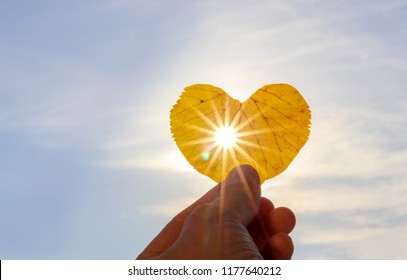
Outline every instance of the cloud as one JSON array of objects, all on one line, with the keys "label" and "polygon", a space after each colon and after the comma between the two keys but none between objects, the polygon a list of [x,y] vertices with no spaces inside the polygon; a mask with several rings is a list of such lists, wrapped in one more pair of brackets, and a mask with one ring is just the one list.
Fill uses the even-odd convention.
[{"label": "cloud", "polygon": [[[307,258],[322,259],[330,258],[351,259],[406,259],[407,251],[399,245],[404,242],[402,236],[406,235],[407,199],[405,192],[407,185],[407,178],[404,171],[407,162],[406,135],[402,132],[405,120],[396,112],[376,113],[372,110],[365,110],[361,113],[351,112],[341,115],[326,113],[322,116],[315,116],[311,130],[311,138],[290,167],[278,177],[266,183],[263,194],[273,200],[276,205],[288,206],[296,213],[298,222],[294,234],[297,247],[295,257],[301,259]],[[336,109],[336,113],[342,109]]]},{"label": "cloud", "polygon": [[[406,164],[406,143],[404,110],[405,100],[400,89],[406,86],[400,76],[405,66],[388,52],[393,46],[382,39],[381,34],[366,32],[364,18],[371,20],[374,14],[393,12],[398,6],[391,7],[376,3],[365,9],[362,15],[347,5],[325,4],[305,16],[307,8],[286,2],[277,7],[261,9],[240,3],[231,9],[206,4],[197,8],[199,14],[205,15],[205,20],[198,21],[193,40],[184,48],[179,49],[182,55],[177,56],[176,67],[167,74],[177,82],[167,81],[173,92],[180,92],[179,88],[195,82],[205,82],[220,86],[233,96],[243,100],[263,84],[273,82],[290,82],[300,90],[311,105],[313,115],[310,140],[289,168],[282,175],[264,184],[264,195],[271,198],[278,205],[288,205],[298,214],[299,222],[295,235],[298,243],[299,258],[405,258],[405,252],[389,242],[385,234],[387,228],[391,227],[394,235],[400,237],[405,232],[406,198],[404,191],[407,182],[403,168]],[[153,205],[147,210],[159,213],[175,213],[173,205]],[[161,151],[154,151],[145,157],[159,159],[154,168],[166,168],[167,164],[161,164]],[[122,162],[118,161],[116,167],[125,167],[127,162],[137,167],[145,159],[132,161],[128,158]],[[371,244],[375,239],[388,244],[388,250]],[[383,75],[383,68],[395,75]],[[177,148],[168,146],[175,154]]]},{"label": "cloud", "polygon": [[[96,251],[100,243],[108,244],[109,237],[130,242],[141,249],[169,218],[212,186],[212,182],[190,168],[172,141],[169,129],[169,111],[186,85],[197,83],[209,83],[221,87],[232,96],[243,101],[263,84],[289,82],[300,91],[312,108],[311,138],[285,173],[264,184],[263,193],[277,204],[291,207],[297,215],[298,225],[294,232],[297,258],[407,258],[403,238],[406,232],[406,143],[406,64],[405,1],[360,1],[356,3],[316,1],[305,4],[300,1],[260,1],[255,5],[249,1],[213,1],[162,3],[122,0],[91,4],[76,4],[52,14],[41,6],[4,19],[21,22],[3,31],[0,43],[0,55],[3,62],[0,72],[0,140],[7,153],[0,162],[8,174],[1,179],[3,193],[23,184],[29,190],[41,189],[45,193],[63,180],[62,190],[67,192],[66,209],[79,202],[77,210],[69,215],[73,243],[57,252],[50,246],[46,254],[63,258],[65,249],[69,256],[109,256],[109,253]],[[117,246],[108,250],[118,258],[124,251]],[[112,223],[131,235],[125,236],[112,230]],[[44,225],[50,225],[53,218],[43,215]],[[29,257],[43,258],[39,249]],[[49,170],[57,170],[56,176],[49,180]],[[148,228],[136,219],[151,224]],[[42,239],[39,231],[34,242]],[[59,238],[69,238],[57,231]],[[99,237],[101,227],[106,235]],[[134,241],[134,235],[140,235],[140,240]],[[0,212],[9,213],[9,207]],[[39,244],[47,245],[43,239]]]}]

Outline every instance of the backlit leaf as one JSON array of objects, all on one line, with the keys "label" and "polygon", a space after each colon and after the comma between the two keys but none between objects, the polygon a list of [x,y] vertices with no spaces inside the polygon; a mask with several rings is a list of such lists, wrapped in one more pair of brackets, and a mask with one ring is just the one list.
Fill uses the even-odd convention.
[{"label": "backlit leaf", "polygon": [[[186,88],[170,113],[171,132],[177,145],[187,160],[196,170],[218,182],[222,181],[234,167],[243,164],[250,164],[259,172],[261,183],[273,177],[285,170],[295,157],[308,139],[310,132],[309,128],[311,115],[308,104],[295,88],[287,84],[273,84],[262,87],[243,103],[232,98],[220,88],[205,84],[196,84]],[[225,141],[219,140],[224,137],[232,137]],[[217,132],[223,127],[229,128],[223,131]]]}]

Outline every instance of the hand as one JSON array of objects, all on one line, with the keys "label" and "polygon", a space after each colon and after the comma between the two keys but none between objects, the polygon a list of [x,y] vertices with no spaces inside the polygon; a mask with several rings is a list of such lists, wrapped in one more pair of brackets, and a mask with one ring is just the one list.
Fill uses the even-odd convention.
[{"label": "hand", "polygon": [[292,211],[286,207],[275,208],[270,200],[262,197],[258,174],[255,169],[248,165],[242,165],[232,170],[227,178],[209,191],[194,203],[173,218],[136,259],[266,259],[290,259],[294,251],[294,247],[291,239],[288,235],[295,226],[295,217]]}]

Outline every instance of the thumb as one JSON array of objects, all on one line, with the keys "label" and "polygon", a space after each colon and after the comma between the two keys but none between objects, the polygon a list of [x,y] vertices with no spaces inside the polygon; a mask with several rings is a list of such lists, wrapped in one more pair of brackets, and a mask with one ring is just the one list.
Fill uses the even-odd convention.
[{"label": "thumb", "polygon": [[256,170],[251,165],[242,165],[235,168],[230,172],[228,177],[221,183],[221,189],[219,194],[213,202],[219,204],[221,210],[230,212],[239,217],[241,223],[246,227],[256,215],[260,204],[261,192],[259,176]]},{"label": "thumb", "polygon": [[245,227],[253,220],[257,213],[260,203],[261,194],[259,177],[255,169],[248,165],[242,165],[237,167],[230,172],[228,177],[222,182],[218,186],[220,190],[212,201],[198,206],[189,214],[185,221],[181,230],[180,234],[174,244],[159,257],[161,259],[260,259],[262,258]]}]

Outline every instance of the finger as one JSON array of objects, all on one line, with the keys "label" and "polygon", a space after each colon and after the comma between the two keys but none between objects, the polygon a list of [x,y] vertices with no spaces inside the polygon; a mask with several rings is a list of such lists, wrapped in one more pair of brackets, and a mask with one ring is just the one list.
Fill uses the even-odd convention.
[{"label": "finger", "polygon": [[268,199],[264,197],[261,197],[259,212],[262,218],[270,217],[269,216],[270,212],[272,212],[274,208],[275,208],[273,203]]},{"label": "finger", "polygon": [[236,215],[240,218],[241,223],[245,226],[249,224],[257,214],[259,208],[261,193],[259,176],[256,170],[249,165],[241,165],[232,170],[227,178],[221,184],[221,190],[219,196],[214,201],[214,203],[219,203],[221,209],[227,210]]},{"label": "finger", "polygon": [[267,224],[270,235],[272,235],[276,233],[284,233],[288,234],[292,231],[295,226],[296,222],[296,219],[294,214],[289,208],[285,207],[280,207],[273,209],[269,215]]},{"label": "finger", "polygon": [[268,227],[266,223],[269,219],[270,214],[274,208],[274,206],[272,202],[266,198],[261,197],[260,205],[258,213],[254,219],[250,223],[247,227],[247,229],[249,232],[258,249],[260,250],[266,245],[270,238]]},{"label": "finger", "polygon": [[[251,240],[245,227],[253,218],[257,214],[260,202],[260,186],[259,177],[255,169],[247,165],[234,168],[229,175],[221,184],[221,189],[216,198],[210,203],[203,204],[195,208],[188,216],[185,220],[181,231],[178,238],[160,257],[162,259],[184,258],[191,259],[203,259],[235,257],[243,257],[244,252],[246,257],[257,259],[261,257],[255,245]],[[240,240],[236,241],[236,236],[243,236],[243,241]]]},{"label": "finger", "polygon": [[284,233],[278,233],[274,235],[270,238],[270,239],[266,246],[265,246],[261,252],[262,255],[264,259],[273,260],[287,260],[291,259],[292,256],[294,251],[294,245],[292,241],[291,237]]}]

